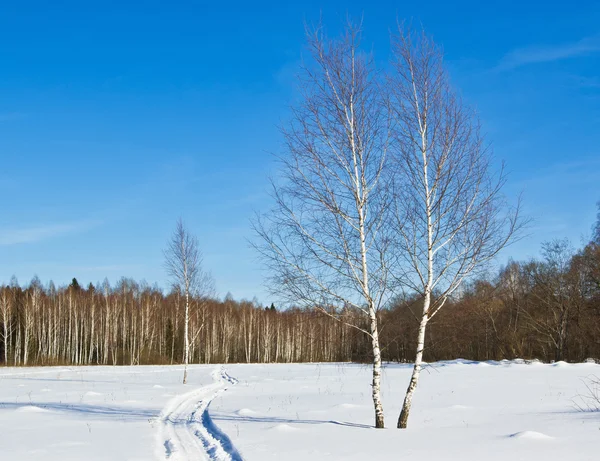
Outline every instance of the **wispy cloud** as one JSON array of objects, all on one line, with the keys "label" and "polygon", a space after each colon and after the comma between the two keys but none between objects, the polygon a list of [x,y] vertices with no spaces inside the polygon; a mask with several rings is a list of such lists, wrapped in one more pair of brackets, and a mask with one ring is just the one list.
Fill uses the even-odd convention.
[{"label": "wispy cloud", "polygon": [[98,221],[83,221],[58,224],[49,224],[19,228],[5,229],[0,229],[0,246],[4,246],[29,243],[33,243],[68,234],[86,231],[100,224]]},{"label": "wispy cloud", "polygon": [[575,42],[552,45],[542,45],[525,47],[516,49],[506,54],[501,60],[496,69],[499,70],[508,70],[531,64],[550,62],[593,54],[594,53],[600,52],[600,35],[588,37]]},{"label": "wispy cloud", "polygon": [[73,265],[62,265],[59,263],[54,262],[52,263],[43,263],[38,266],[46,268],[49,267],[53,269],[76,274],[83,273],[98,273],[103,274],[112,273],[120,275],[126,275],[133,271],[143,270],[144,266],[140,264],[120,264],[98,265],[89,265],[85,266]]},{"label": "wispy cloud", "polygon": [[13,189],[18,185],[18,181],[16,179],[8,177],[0,176],[0,189]]},{"label": "wispy cloud", "polygon": [[555,163],[537,169],[534,176],[512,183],[517,189],[530,188],[536,190],[540,190],[540,188],[547,188],[554,192],[576,187],[583,188],[589,185],[597,184],[600,177],[600,158],[595,156],[573,161]]},{"label": "wispy cloud", "polygon": [[581,88],[591,89],[595,89],[600,88],[600,79],[596,77],[577,76],[573,76],[573,80],[575,84]]},{"label": "wispy cloud", "polygon": [[4,122],[21,119],[27,116],[25,114],[17,112],[10,112],[8,113],[0,113],[0,122]]}]

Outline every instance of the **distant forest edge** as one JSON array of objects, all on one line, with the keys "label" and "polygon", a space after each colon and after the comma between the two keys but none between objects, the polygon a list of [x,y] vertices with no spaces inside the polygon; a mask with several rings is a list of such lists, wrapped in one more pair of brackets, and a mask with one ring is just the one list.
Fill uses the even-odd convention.
[{"label": "distant forest edge", "polygon": [[[522,262],[511,262],[494,275],[471,281],[432,322],[425,358],[429,361],[462,358],[481,360],[521,358],[576,361],[600,357],[600,219],[592,241],[579,250],[573,250],[568,241],[556,240],[543,245],[541,259]],[[183,298],[180,292],[163,293],[160,289],[123,278],[112,288],[109,283],[83,288],[75,280],[69,286],[57,288],[51,283],[44,287],[37,277],[21,288],[16,280],[0,288],[0,364],[11,366],[38,365],[120,365],[181,363],[183,355]],[[224,300],[193,298],[190,310],[190,363],[262,362],[371,361],[369,339],[357,329],[339,320],[359,326],[366,321],[363,315],[350,308],[336,309],[337,320],[315,308],[278,309],[228,297]],[[414,360],[414,344],[418,328],[419,295],[397,297],[393,304],[379,311],[383,360],[404,362]]]}]

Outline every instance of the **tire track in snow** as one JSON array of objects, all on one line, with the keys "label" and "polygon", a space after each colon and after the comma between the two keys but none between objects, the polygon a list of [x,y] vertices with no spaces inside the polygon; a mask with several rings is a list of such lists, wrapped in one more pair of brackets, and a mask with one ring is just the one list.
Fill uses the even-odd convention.
[{"label": "tire track in snow", "polygon": [[209,407],[214,398],[227,389],[229,385],[236,385],[238,380],[228,375],[224,368],[220,366],[215,369],[212,374],[214,382],[210,384],[174,398],[165,407],[161,413],[157,445],[158,458],[170,461],[186,461],[203,459],[207,461],[243,461],[241,456],[227,435],[220,430],[212,420],[209,413]]}]

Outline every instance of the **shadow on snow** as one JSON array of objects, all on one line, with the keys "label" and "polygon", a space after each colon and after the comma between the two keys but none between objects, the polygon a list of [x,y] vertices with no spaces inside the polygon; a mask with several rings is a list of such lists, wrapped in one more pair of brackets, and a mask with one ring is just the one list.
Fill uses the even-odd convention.
[{"label": "shadow on snow", "polygon": [[333,420],[300,419],[293,419],[277,417],[262,417],[244,416],[233,414],[219,413],[215,413],[213,419],[217,421],[247,422],[256,423],[290,424],[306,424],[311,425],[328,424],[365,429],[372,429],[373,426],[363,424],[348,422]]},{"label": "shadow on snow", "polygon": [[160,410],[139,409],[133,408],[104,406],[84,404],[58,403],[26,402],[19,403],[11,402],[0,402],[0,410],[12,409],[17,410],[21,408],[34,407],[40,408],[44,410],[76,414],[89,417],[105,417],[108,419],[117,419],[123,421],[130,421],[147,420],[156,418],[160,415]]}]

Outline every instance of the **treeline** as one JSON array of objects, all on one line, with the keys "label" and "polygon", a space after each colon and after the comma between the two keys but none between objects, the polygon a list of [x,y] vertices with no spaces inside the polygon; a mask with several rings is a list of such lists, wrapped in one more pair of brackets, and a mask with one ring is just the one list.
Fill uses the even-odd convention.
[{"label": "treeline", "polygon": [[[166,364],[181,363],[183,356],[183,315],[184,297],[176,292],[165,296],[161,290],[125,278],[112,288],[106,280],[102,286],[80,288],[76,281],[67,287],[57,288],[51,283],[45,288],[36,277],[27,287],[22,288],[14,281],[0,289],[0,362],[9,365],[100,364],[106,365]],[[350,328],[310,310],[289,309],[281,312],[271,308],[262,308],[251,302],[237,302],[228,298],[223,301],[208,299],[192,299],[190,313],[190,363],[345,361],[352,360],[353,354]]]},{"label": "treeline", "polygon": [[[426,359],[432,361],[462,357],[477,360],[496,360],[518,358],[535,358],[545,361],[581,361],[587,358],[600,358],[600,238],[575,253],[567,241],[561,240],[543,244],[542,259],[525,262],[511,262],[494,278],[478,280],[468,285],[465,291],[432,321],[429,333],[429,343],[425,351]],[[414,354],[412,347],[418,326],[411,313],[419,304],[419,299],[409,299],[398,303],[393,309],[385,313],[383,341],[386,345],[387,360],[410,361]]]},{"label": "treeline", "polygon": [[[425,356],[430,361],[461,357],[477,360],[524,358],[577,361],[600,356],[600,244],[593,242],[575,253],[565,240],[544,244],[541,260],[511,262],[495,276],[474,281],[432,320]],[[0,288],[0,363],[5,365],[102,364],[117,365],[181,363],[183,355],[183,297],[176,292],[165,295],[160,289],[126,279],[111,287],[109,283],[83,288],[75,281],[67,287],[44,286],[36,277],[24,288],[14,281]],[[358,330],[362,316],[348,308],[341,316],[350,326],[315,309],[276,310],[245,301],[238,302],[229,297],[222,301],[211,299],[192,299],[190,322],[190,363],[262,362],[370,361],[370,345],[367,337]],[[383,358],[392,361],[413,361],[420,305],[419,297],[408,297],[379,312]]]}]

